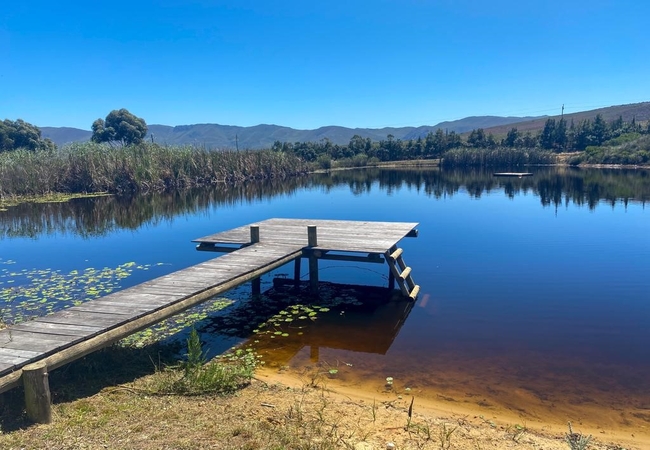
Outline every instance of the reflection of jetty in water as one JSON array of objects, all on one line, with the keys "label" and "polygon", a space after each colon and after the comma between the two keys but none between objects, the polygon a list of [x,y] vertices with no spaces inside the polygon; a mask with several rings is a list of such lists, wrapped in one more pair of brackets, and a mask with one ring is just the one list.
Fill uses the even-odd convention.
[{"label": "reflection of jetty in water", "polygon": [[530,193],[539,197],[541,205],[558,207],[571,203],[593,209],[602,201],[613,206],[620,202],[626,206],[629,202],[645,204],[650,198],[650,171],[619,169],[579,169],[563,167],[537,167],[532,176],[521,178],[495,178],[490,171],[483,170],[396,169],[374,169],[341,171],[282,180],[253,181],[231,186],[224,185],[209,189],[183,191],[170,194],[154,194],[137,196],[130,198],[102,197],[72,200],[65,203],[37,204],[22,204],[0,212],[0,238],[21,237],[35,237],[56,233],[66,233],[87,237],[102,236],[119,229],[136,229],[146,224],[157,224],[178,216],[191,216],[216,206],[248,203],[294,193],[302,189],[320,188],[325,191],[347,185],[355,196],[373,192],[393,194],[402,189],[414,189],[428,196],[440,198],[464,192],[474,197],[493,192],[502,191],[509,197]]},{"label": "reflection of jetty in water", "polygon": [[[318,362],[320,348],[326,348],[384,355],[389,350],[415,303],[402,296],[399,291],[381,287],[349,285],[321,282],[318,306],[307,306],[314,302],[305,283],[298,292],[287,279],[275,279],[273,287],[258,298],[244,303],[222,317],[215,317],[204,330],[244,338],[251,336],[243,346],[250,345],[263,356],[267,364],[273,366],[286,366],[304,347],[309,347],[312,361]],[[299,313],[291,314],[292,308],[297,309],[300,304]],[[315,315],[309,316],[311,310],[316,311]],[[287,322],[286,318],[293,319]]]}]

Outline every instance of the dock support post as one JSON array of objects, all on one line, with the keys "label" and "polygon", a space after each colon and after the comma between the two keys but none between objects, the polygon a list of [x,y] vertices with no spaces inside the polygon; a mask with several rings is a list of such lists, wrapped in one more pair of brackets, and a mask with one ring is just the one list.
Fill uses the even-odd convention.
[{"label": "dock support post", "polygon": [[22,370],[22,375],[27,416],[32,422],[47,424],[52,422],[51,401],[47,369],[47,365],[43,361],[25,366]]},{"label": "dock support post", "polygon": [[300,287],[300,281],[301,261],[302,257],[299,257],[294,260],[294,287],[297,291]]},{"label": "dock support post", "polygon": [[395,289],[395,279],[394,275],[392,271],[389,266],[388,272],[389,271],[388,285],[388,289],[391,291]]},{"label": "dock support post", "polygon": [[258,277],[251,280],[252,290],[252,296],[255,297],[259,297],[261,294],[261,277]]},{"label": "dock support post", "polygon": [[308,246],[310,247],[309,258],[309,273],[310,287],[312,294],[318,294],[318,259],[314,247],[317,247],[318,244],[317,239],[317,226],[308,226]]},{"label": "dock support post", "polygon": [[250,226],[250,240],[251,244],[254,244],[260,242],[260,233],[259,226]]}]

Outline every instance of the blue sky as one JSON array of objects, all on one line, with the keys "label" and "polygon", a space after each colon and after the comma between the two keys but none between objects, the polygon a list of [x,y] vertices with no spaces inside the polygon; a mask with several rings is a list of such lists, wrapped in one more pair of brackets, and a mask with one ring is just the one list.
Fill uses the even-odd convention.
[{"label": "blue sky", "polygon": [[93,121],[114,109],[127,108],[150,124],[176,125],[202,123],[248,126],[264,123],[307,129],[334,124],[350,127],[420,126],[476,115],[558,115],[564,103],[565,113],[650,100],[650,2],[639,0],[550,0],[536,1],[422,0],[272,1],[268,0],[206,1],[189,0],[84,2],[28,0],[5,2],[0,15],[0,119],[22,119],[39,126],[67,126],[89,129]]}]

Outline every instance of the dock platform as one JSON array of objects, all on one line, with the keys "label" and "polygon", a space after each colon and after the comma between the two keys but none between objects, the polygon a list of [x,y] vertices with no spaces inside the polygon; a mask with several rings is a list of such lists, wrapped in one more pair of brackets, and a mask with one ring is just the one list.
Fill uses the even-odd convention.
[{"label": "dock platform", "polygon": [[347,221],[294,219],[270,219],[196,239],[197,250],[223,252],[227,254],[109,295],[38,318],[10,326],[0,331],[0,393],[20,385],[22,372],[36,365],[53,370],[246,282],[258,280],[260,276],[294,260],[298,277],[302,257],[309,259],[311,284],[318,283],[318,259],[334,259],[373,262],[388,262],[391,270],[390,285],[396,278],[406,294],[415,298],[419,289],[411,280],[410,271],[403,262],[397,243],[405,236],[417,236],[416,223]]}]

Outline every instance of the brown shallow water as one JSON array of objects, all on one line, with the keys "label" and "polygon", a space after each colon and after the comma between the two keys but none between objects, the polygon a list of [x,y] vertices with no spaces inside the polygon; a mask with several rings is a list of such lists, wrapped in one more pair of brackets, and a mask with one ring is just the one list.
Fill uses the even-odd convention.
[{"label": "brown shallow water", "polygon": [[[384,300],[382,304],[333,307],[313,320],[296,321],[273,328],[289,335],[258,334],[249,341],[263,356],[267,372],[300,379],[304,383],[325,383],[336,390],[366,398],[415,397],[415,405],[452,413],[464,414],[508,424],[519,424],[532,428],[560,433],[566,432],[569,420],[579,431],[606,439],[631,443],[642,448],[650,445],[650,367],[630,362],[627,358],[598,362],[601,349],[575,342],[568,348],[551,353],[531,347],[530,342],[482,342],[475,347],[460,339],[419,343],[412,336],[402,342],[397,337],[412,310],[427,308],[428,299],[424,297],[413,303],[396,300]],[[393,385],[387,385],[386,377],[393,377]]]}]

